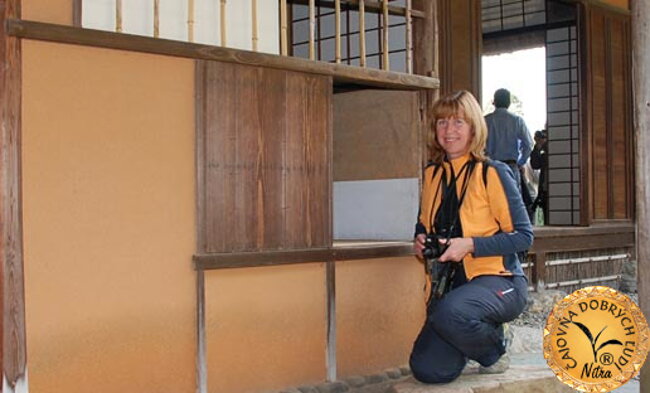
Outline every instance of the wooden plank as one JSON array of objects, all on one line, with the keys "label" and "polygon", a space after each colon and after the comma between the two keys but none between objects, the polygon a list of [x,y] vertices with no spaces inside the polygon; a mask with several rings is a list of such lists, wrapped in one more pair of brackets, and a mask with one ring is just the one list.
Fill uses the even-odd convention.
[{"label": "wooden plank", "polygon": [[285,158],[285,245],[289,247],[321,247],[331,245],[331,236],[329,232],[329,220],[330,212],[329,205],[331,180],[329,176],[331,119],[329,113],[331,89],[328,79],[291,73],[288,74],[286,88],[286,107],[292,110],[287,110],[285,139],[286,143]]},{"label": "wooden plank", "polygon": [[[21,66],[22,56],[20,40],[7,34],[4,29],[0,29],[0,93],[1,97],[0,124],[0,197],[0,270],[2,289],[2,301],[0,305],[2,312],[2,338],[0,346],[3,386],[3,392],[8,393],[18,390],[27,391],[26,360],[25,307],[23,257],[21,177]],[[5,21],[21,17],[21,0],[7,0],[0,3],[0,26],[4,25]]]},{"label": "wooden plank", "polygon": [[284,265],[289,264],[319,262],[321,263],[332,259],[332,250],[329,248],[314,248],[310,249],[302,249],[260,252],[215,254],[195,255],[193,258],[196,270],[205,270],[248,267]]},{"label": "wooden plank", "polygon": [[[636,179],[636,191],[637,255],[638,267],[637,276],[639,304],[646,317],[650,316],[650,187],[648,183],[650,179],[647,175],[650,171],[650,109],[650,50],[650,1],[631,1],[632,18],[631,22],[632,32],[632,65],[632,75],[634,90],[634,116],[636,148],[635,154],[636,158],[635,170],[638,175]],[[641,384],[640,391],[647,393],[650,389],[650,367],[640,368]]]},{"label": "wooden plank", "polygon": [[252,194],[256,196],[254,212],[256,212],[257,222],[253,223],[257,227],[255,249],[277,249],[283,247],[284,215],[283,207],[284,191],[283,164],[285,141],[286,116],[284,115],[287,111],[284,88],[287,79],[286,72],[267,69],[259,69],[257,75],[257,85],[256,90],[257,110],[249,112],[250,119],[254,119],[253,127],[255,137],[257,141]]},{"label": "wooden plank", "polygon": [[382,245],[378,243],[366,246],[346,247],[328,247],[304,249],[282,250],[259,252],[229,253],[220,253],[198,254],[193,257],[194,265],[197,270],[205,270],[248,267],[281,265],[303,263],[320,263],[330,261],[347,261],[408,256],[413,256],[412,246],[410,242]]},{"label": "wooden plank", "polygon": [[629,210],[628,203],[632,185],[628,176],[629,172],[628,161],[632,151],[628,151],[628,139],[630,135],[627,125],[628,109],[626,82],[630,77],[630,71],[626,66],[626,55],[625,46],[626,30],[625,21],[619,18],[611,18],[609,31],[610,39],[609,55],[611,66],[611,92],[608,96],[611,101],[611,142],[609,148],[611,152],[611,160],[610,167],[612,179],[611,197],[613,206],[611,219],[627,219]]},{"label": "wooden plank", "polygon": [[609,234],[601,234],[585,236],[571,236],[548,238],[536,238],[532,248],[532,252],[547,252],[602,249],[609,248],[633,246],[635,239],[634,233],[613,233]]},{"label": "wooden plank", "polygon": [[[235,164],[236,153],[233,141],[237,139],[236,120],[237,101],[234,94],[222,94],[230,91],[230,87],[236,77],[236,68],[229,64],[206,62],[206,83],[205,104],[197,103],[204,111],[205,121],[204,128],[205,170],[204,213],[205,227],[206,242],[205,251],[210,252],[228,251],[228,245],[235,243],[234,230],[236,223],[236,218],[234,214],[229,214],[228,209],[235,204],[236,169]],[[222,86],[223,90],[214,88],[214,86]]]},{"label": "wooden plank", "polygon": [[607,115],[606,60],[604,31],[605,23],[603,15],[591,10],[589,23],[590,37],[590,59],[591,67],[590,82],[591,86],[592,144],[592,154],[593,176],[591,180],[594,186],[593,195],[594,210],[593,219],[608,219],[609,188],[607,140]]},{"label": "wooden plank", "polygon": [[55,42],[125,50],[189,58],[259,66],[329,76],[333,77],[336,83],[349,83],[386,88],[405,89],[435,89],[440,85],[437,79],[423,76],[356,67],[343,64],[335,64],[291,57],[286,57],[256,52],[169,40],[133,35],[123,34],[44,23],[12,19],[7,21],[7,34],[18,37]]}]

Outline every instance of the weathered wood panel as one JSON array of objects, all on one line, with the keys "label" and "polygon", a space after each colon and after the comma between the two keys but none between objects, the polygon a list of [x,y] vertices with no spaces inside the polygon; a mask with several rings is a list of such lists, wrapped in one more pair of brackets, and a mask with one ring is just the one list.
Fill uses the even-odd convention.
[{"label": "weathered wood panel", "polygon": [[[3,384],[10,392],[17,388],[26,389],[26,365],[25,310],[23,262],[21,176],[21,65],[22,57],[20,40],[7,34],[4,29],[0,29],[0,109],[0,194],[0,270],[2,290],[2,299],[0,306],[2,313],[2,338],[0,346]],[[0,2],[0,25],[4,26],[6,20],[21,17],[21,0],[6,0]]]},{"label": "weathered wood panel", "polygon": [[330,246],[330,186],[331,123],[330,118],[331,82],[329,78],[265,68],[214,62],[200,62],[197,77],[197,119],[198,161],[199,251],[204,252],[241,252]]}]

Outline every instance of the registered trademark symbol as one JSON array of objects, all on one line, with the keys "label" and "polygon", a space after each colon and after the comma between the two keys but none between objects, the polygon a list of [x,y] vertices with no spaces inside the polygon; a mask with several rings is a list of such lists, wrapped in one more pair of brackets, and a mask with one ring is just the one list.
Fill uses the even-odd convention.
[{"label": "registered trademark symbol", "polygon": [[601,354],[600,359],[601,364],[606,365],[610,365],[613,363],[614,359],[613,355],[610,353],[604,352],[606,353]]}]

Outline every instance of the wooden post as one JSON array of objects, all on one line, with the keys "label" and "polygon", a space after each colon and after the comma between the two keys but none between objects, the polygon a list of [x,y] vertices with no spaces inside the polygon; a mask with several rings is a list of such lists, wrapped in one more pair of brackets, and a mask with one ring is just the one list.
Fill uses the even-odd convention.
[{"label": "wooden post", "polygon": [[340,64],[341,60],[341,25],[340,27],[341,21],[341,13],[340,0],[335,0],[335,62]]},{"label": "wooden post", "polygon": [[[412,0],[413,9],[424,13],[424,18],[418,18],[414,20],[413,27],[413,70],[415,74],[429,76],[433,76],[437,77],[436,56],[437,38],[435,35],[436,29],[436,7],[437,1],[421,0]],[[419,134],[421,150],[421,165],[424,167],[430,158],[427,143],[431,130],[429,122],[429,109],[437,97],[437,90],[424,90],[419,93],[419,100],[420,106],[421,130]]]},{"label": "wooden post", "polygon": [[309,0],[309,60],[315,60],[315,29],[316,25],[315,10],[315,0]]},{"label": "wooden post", "polygon": [[1,361],[3,384],[2,393],[27,392],[25,322],[25,311],[22,224],[21,167],[21,40],[14,36],[8,36],[4,27],[7,19],[21,19],[21,0],[0,0],[0,42],[0,212],[0,266],[2,322],[1,326],[2,338],[0,349],[2,356]]},{"label": "wooden post", "polygon": [[116,8],[116,29],[115,27],[116,32],[122,32],[122,0],[116,0],[116,4],[115,2]]},{"label": "wooden post", "polygon": [[188,34],[188,42],[194,42],[194,11],[195,7],[194,0],[188,0],[188,18],[187,22]]},{"label": "wooden post", "polygon": [[226,0],[220,0],[220,34],[221,46],[223,47],[227,46],[226,27]]},{"label": "wooden post", "polygon": [[280,33],[281,51],[281,55],[286,56],[288,55],[288,30],[287,25],[288,27],[287,14],[287,0],[280,0],[280,17],[281,29]]},{"label": "wooden post", "polygon": [[532,274],[532,284],[536,291],[538,292],[542,291],[546,289],[546,283],[545,285],[546,277],[546,252],[539,252],[535,254],[535,260],[533,269]]},{"label": "wooden post", "polygon": [[383,54],[382,69],[385,70],[390,70],[389,59],[389,39],[388,35],[389,23],[388,0],[382,0],[383,20],[383,27],[382,31],[383,43],[382,50]]},{"label": "wooden post", "polygon": [[359,27],[360,31],[359,37],[360,43],[359,41],[360,55],[360,66],[366,68],[366,54],[365,23],[365,0],[359,0]]},{"label": "wooden post", "polygon": [[[647,319],[650,317],[650,174],[650,113],[650,50],[650,0],[637,0],[631,2],[632,50],[632,57],[634,100],[634,125],[636,140],[636,214],[637,234],[636,238],[637,258],[637,284],[640,306]],[[641,377],[640,392],[645,393],[650,392],[650,368],[647,361],[645,365],[641,370]]]},{"label": "wooden post", "polygon": [[405,17],[406,21],[406,72],[409,74],[413,74],[412,49],[412,0],[406,0],[406,13]]},{"label": "wooden post", "polygon": [[257,4],[257,0],[251,0],[252,14],[252,50],[257,52],[258,48],[258,25]]},{"label": "wooden post", "polygon": [[159,35],[159,30],[160,14],[160,10],[159,8],[160,4],[160,0],[154,0],[154,9],[153,14],[154,12],[153,18],[154,16],[153,23],[153,37],[158,39]]},{"label": "wooden post", "polygon": [[73,26],[78,27],[82,27],[82,16],[83,0],[73,0]]}]

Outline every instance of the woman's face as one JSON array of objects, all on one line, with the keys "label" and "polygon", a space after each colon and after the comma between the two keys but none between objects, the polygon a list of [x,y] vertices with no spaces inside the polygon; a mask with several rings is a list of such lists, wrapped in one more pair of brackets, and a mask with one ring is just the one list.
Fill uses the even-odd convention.
[{"label": "woman's face", "polygon": [[438,144],[444,149],[449,159],[452,159],[460,157],[468,153],[473,136],[469,124],[462,116],[458,115],[447,118],[438,118],[435,125],[436,129],[436,136]]}]

